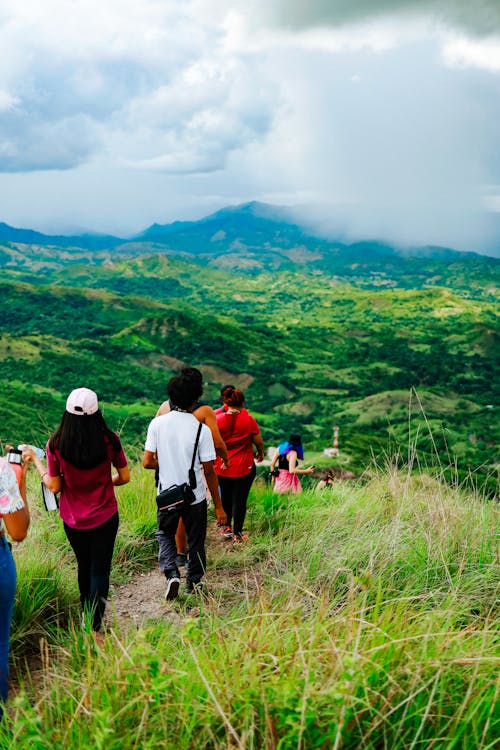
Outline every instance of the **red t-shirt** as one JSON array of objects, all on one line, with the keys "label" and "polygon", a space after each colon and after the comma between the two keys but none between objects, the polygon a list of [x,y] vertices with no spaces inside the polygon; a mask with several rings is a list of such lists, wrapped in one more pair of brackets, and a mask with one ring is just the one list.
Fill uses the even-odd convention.
[{"label": "red t-shirt", "polygon": [[222,467],[222,460],[218,455],[215,462],[215,471],[219,476],[234,478],[245,476],[252,470],[254,459],[252,437],[260,431],[255,419],[250,415],[246,409],[242,409],[239,413],[232,413],[228,411],[216,411],[217,424],[223,440],[226,445],[230,462],[229,470]]},{"label": "red t-shirt", "polygon": [[89,469],[80,469],[69,463],[60,456],[59,449],[52,453],[48,443],[46,449],[48,472],[49,476],[62,476],[62,489],[60,495],[59,510],[61,518],[70,527],[81,530],[94,528],[101,525],[107,521],[117,512],[118,508],[111,477],[111,467],[122,468],[127,466],[127,460],[121,445],[118,451],[114,450],[111,443],[107,441],[107,457],[101,464]]}]

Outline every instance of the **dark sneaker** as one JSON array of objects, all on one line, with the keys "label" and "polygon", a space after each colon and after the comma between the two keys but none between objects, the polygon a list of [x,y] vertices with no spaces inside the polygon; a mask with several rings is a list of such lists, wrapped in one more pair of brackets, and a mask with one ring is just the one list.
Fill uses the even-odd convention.
[{"label": "dark sneaker", "polygon": [[232,539],[233,533],[231,526],[223,526],[221,529],[221,534],[224,538],[228,539]]},{"label": "dark sneaker", "polygon": [[202,581],[192,581],[188,579],[186,582],[185,593],[189,595],[194,594],[198,594],[200,595],[204,593],[204,585]]},{"label": "dark sneaker", "polygon": [[180,583],[180,578],[176,576],[167,579],[167,585],[165,593],[165,599],[168,601],[172,600],[176,598],[178,594]]},{"label": "dark sneaker", "polygon": [[176,557],[176,563],[177,567],[185,567],[187,559],[187,554],[179,553],[178,553]]}]

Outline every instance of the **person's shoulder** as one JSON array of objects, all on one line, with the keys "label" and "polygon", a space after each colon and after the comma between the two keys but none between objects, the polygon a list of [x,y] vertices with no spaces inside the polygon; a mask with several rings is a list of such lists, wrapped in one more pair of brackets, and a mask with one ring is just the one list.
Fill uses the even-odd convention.
[{"label": "person's shoulder", "polygon": [[170,411],[170,401],[166,399],[160,406],[156,414],[156,417],[164,415],[169,413]]},{"label": "person's shoulder", "polygon": [[160,427],[168,418],[172,416],[173,412],[167,412],[167,413],[153,417],[150,422],[149,427],[151,429],[155,429]]},{"label": "person's shoulder", "polygon": [[199,421],[203,422],[207,418],[215,415],[214,411],[210,405],[203,403],[199,403],[195,408],[192,413]]},{"label": "person's shoulder", "polygon": [[243,413],[245,414],[246,419],[252,422],[252,424],[258,425],[257,424],[257,422],[255,418],[252,414],[249,413],[247,409],[244,409]]}]

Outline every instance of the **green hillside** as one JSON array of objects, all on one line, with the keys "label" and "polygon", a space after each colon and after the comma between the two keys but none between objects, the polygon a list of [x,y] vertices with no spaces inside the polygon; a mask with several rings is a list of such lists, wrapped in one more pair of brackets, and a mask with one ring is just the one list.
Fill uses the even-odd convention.
[{"label": "green hillside", "polygon": [[55,264],[50,272],[4,268],[0,292],[2,373],[0,384],[3,441],[42,440],[58,421],[67,391],[84,383],[98,392],[113,424],[120,425],[126,443],[140,450],[148,421],[164,396],[164,386],[171,373],[186,363],[201,367],[206,377],[206,400],[215,403],[221,382],[234,382],[245,389],[249,407],[257,416],[268,444],[274,444],[291,430],[301,430],[311,448],[320,451],[331,443],[333,423],[340,425],[343,459],[360,472],[373,453],[404,450],[415,440],[428,461],[453,465],[457,455],[463,476],[471,466],[489,474],[498,460],[495,449],[499,442],[496,430],[498,331],[495,303],[443,287],[420,290],[390,289],[360,289],[324,274],[307,274],[296,271],[250,274],[217,270],[177,257],[155,255],[111,262]]},{"label": "green hillside", "polygon": [[[92,635],[82,629],[73,557],[58,519],[31,503],[35,515],[28,541],[17,549],[18,591],[12,634],[12,691],[0,729],[0,747],[21,750],[176,748],[184,750],[241,748],[408,750],[412,747],[446,750],[494,750],[500,731],[498,704],[498,607],[500,588],[498,561],[498,505],[449,487],[424,473],[377,469],[363,482],[341,482],[321,493],[307,488],[298,499],[278,498],[259,480],[252,487],[247,518],[249,540],[236,550],[217,533],[210,513],[204,598],[181,594],[174,602],[165,602],[163,577],[156,571],[148,573],[155,556],[152,473],[133,465],[131,484],[118,488],[120,516],[104,645],[97,649]],[[30,660],[29,653],[40,648],[42,659]],[[129,586],[120,586],[132,571],[137,572]]]}]

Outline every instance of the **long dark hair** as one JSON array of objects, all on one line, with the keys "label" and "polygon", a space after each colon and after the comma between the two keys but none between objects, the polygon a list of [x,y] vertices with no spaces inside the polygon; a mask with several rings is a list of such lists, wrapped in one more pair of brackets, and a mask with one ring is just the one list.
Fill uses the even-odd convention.
[{"label": "long dark hair", "polygon": [[49,446],[51,451],[58,449],[62,458],[72,465],[79,469],[89,469],[97,466],[107,459],[107,447],[110,442],[116,452],[120,449],[120,443],[115,434],[108,428],[100,410],[91,415],[75,415],[65,411],[59,427],[49,440]]}]

